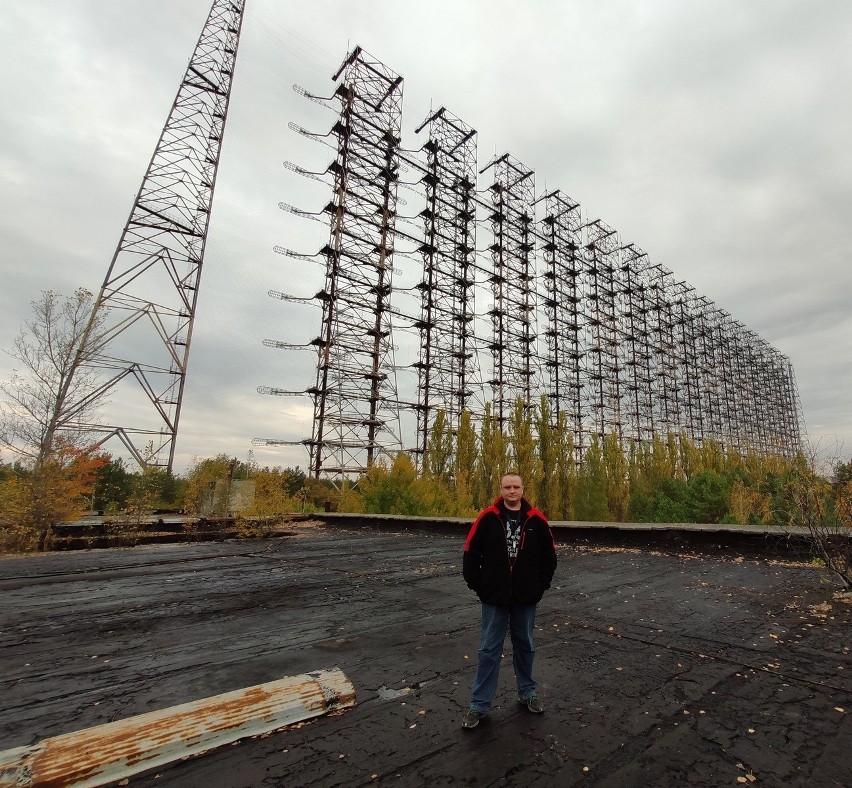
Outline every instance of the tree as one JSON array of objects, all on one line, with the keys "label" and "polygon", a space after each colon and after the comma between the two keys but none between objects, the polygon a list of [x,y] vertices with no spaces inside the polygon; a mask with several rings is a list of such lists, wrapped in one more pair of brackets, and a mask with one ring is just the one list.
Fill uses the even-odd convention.
[{"label": "tree", "polygon": [[701,460],[702,460],[700,451],[692,440],[688,436],[685,430],[681,430],[678,437],[679,464],[686,482],[702,470]]},{"label": "tree", "polygon": [[[742,524],[758,524],[774,521],[773,512],[777,508],[772,506],[772,495],[747,483],[739,473],[732,476],[733,480],[729,497],[729,515],[721,521],[729,521]],[[769,488],[780,490],[780,480],[772,479],[767,480]],[[782,506],[779,500],[778,507]]]},{"label": "tree", "polygon": [[38,301],[32,302],[33,316],[25,322],[7,354],[18,363],[10,380],[0,384],[4,399],[0,406],[0,442],[20,459],[25,474],[3,491],[6,518],[15,516],[14,526],[35,538],[16,540],[22,545],[32,542],[42,550],[48,545],[54,524],[88,508],[95,479],[94,470],[108,461],[106,455],[96,455],[87,444],[87,436],[81,425],[92,417],[96,408],[99,378],[94,370],[85,366],[103,339],[102,328],[106,313],[95,315],[93,294],[81,288],[68,298],[47,290]]},{"label": "tree", "polygon": [[451,468],[453,449],[453,442],[449,424],[444,410],[438,410],[429,433],[426,450],[423,460],[423,469],[425,474],[444,481],[449,479]]},{"label": "tree", "polygon": [[650,487],[652,490],[664,479],[674,478],[675,474],[675,465],[671,458],[667,443],[666,444],[656,432],[653,436],[649,460],[650,466],[647,476]]},{"label": "tree", "polygon": [[92,508],[99,510],[119,510],[124,508],[131,491],[133,476],[126,468],[124,461],[120,458],[112,458],[98,470],[93,492]]},{"label": "tree", "polygon": [[93,369],[84,365],[92,356],[104,339],[102,329],[106,312],[93,313],[94,296],[81,287],[71,297],[64,297],[52,291],[45,291],[39,301],[32,302],[34,316],[25,322],[8,354],[22,366],[15,370],[10,381],[0,384],[5,400],[0,418],[0,442],[19,455],[25,457],[37,467],[51,459],[58,434],[62,434],[64,447],[83,447],[87,439],[80,425],[88,420],[96,409],[99,377]]},{"label": "tree", "polygon": [[786,501],[784,518],[785,524],[807,528],[818,554],[831,574],[841,583],[845,590],[852,590],[852,504],[852,486],[847,483],[839,491],[834,489],[831,482],[817,473],[815,460],[809,461],[801,454],[793,460],[784,489]]},{"label": "tree", "polygon": [[486,403],[480,434],[480,448],[474,504],[477,508],[481,508],[493,501],[499,490],[499,481],[502,474],[507,468],[507,442],[501,430],[499,421],[493,417],[490,403]]},{"label": "tree", "polygon": [[837,462],[834,467],[834,473],[832,483],[836,490],[840,490],[852,481],[852,459],[845,462]]},{"label": "tree", "polygon": [[729,515],[733,482],[729,476],[721,474],[709,470],[705,470],[692,476],[688,483],[692,505],[692,517],[690,521],[700,523],[720,523]]},{"label": "tree", "polygon": [[602,452],[598,436],[593,434],[583,460],[578,477],[576,490],[575,509],[577,519],[583,521],[609,521],[611,516],[607,503],[606,489],[607,481]]},{"label": "tree", "polygon": [[522,398],[517,397],[509,419],[509,431],[512,460],[514,464],[514,470],[522,477],[524,484],[524,494],[526,498],[538,502],[539,463],[536,454],[536,442],[533,435],[531,412],[526,406]]},{"label": "tree", "polygon": [[298,509],[300,505],[294,500],[290,492],[290,486],[292,481],[289,468],[285,470],[277,467],[273,469],[267,468],[257,469],[252,472],[251,479],[254,485],[253,503],[242,513],[247,516],[266,517],[278,515]]},{"label": "tree", "polygon": [[617,433],[613,430],[604,438],[602,459],[606,481],[606,505],[611,517],[618,522],[623,522],[626,518],[630,494],[629,476],[627,460],[624,455]]},{"label": "tree", "polygon": [[250,474],[252,470],[249,464],[224,454],[220,454],[215,457],[202,460],[196,459],[188,475],[184,501],[185,508],[191,512],[213,514],[217,516],[224,516],[228,514],[231,501],[231,485],[234,480],[245,480]]},{"label": "tree", "polygon": [[418,479],[416,469],[408,454],[404,452],[398,452],[389,468],[385,463],[378,463],[369,468],[359,481],[364,513],[412,515],[434,515],[433,507],[436,501],[430,500],[428,484]]},{"label": "tree", "polygon": [[542,395],[536,421],[539,479],[538,487],[535,500],[538,507],[549,518],[556,519],[559,513],[559,481],[558,474],[560,462],[565,458],[560,458],[559,453],[560,448],[558,426],[554,427],[552,423],[552,414],[549,401],[546,395]]},{"label": "tree", "polygon": [[477,454],[476,439],[476,433],[474,429],[469,410],[463,410],[459,419],[459,428],[456,437],[456,451],[454,459],[454,474],[456,481],[456,486],[467,491],[468,496],[472,494],[474,480],[476,473],[476,458]]},{"label": "tree", "polygon": [[98,469],[109,460],[107,455],[79,449],[65,442],[63,437],[55,439],[51,455],[24,473],[7,477],[0,485],[0,524],[4,532],[0,541],[11,542],[11,548],[46,550],[50,545],[55,525],[60,522],[78,518],[89,505]]},{"label": "tree", "polygon": [[556,480],[557,499],[556,512],[556,519],[571,520],[575,519],[575,506],[577,482],[577,465],[575,461],[575,450],[573,433],[568,422],[568,416],[563,410],[558,416],[556,429],[557,455]]}]

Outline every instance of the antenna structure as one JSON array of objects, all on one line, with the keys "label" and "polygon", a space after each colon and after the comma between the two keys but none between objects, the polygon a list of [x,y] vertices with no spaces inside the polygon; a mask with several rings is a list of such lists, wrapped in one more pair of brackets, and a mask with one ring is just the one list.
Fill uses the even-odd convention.
[{"label": "antenna structure", "polygon": [[[96,369],[105,379],[96,396],[103,401],[113,397],[121,403],[111,422],[74,425],[99,436],[99,445],[117,436],[138,463],[172,469],[211,210],[246,0],[214,0],[97,297],[90,322],[79,351],[80,365]],[[98,324],[97,338],[91,329]]]}]

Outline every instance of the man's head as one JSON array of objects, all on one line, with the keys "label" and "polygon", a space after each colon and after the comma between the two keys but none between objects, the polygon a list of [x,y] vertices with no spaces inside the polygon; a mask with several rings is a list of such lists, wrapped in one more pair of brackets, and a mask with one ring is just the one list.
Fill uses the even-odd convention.
[{"label": "man's head", "polygon": [[523,482],[521,476],[515,473],[506,473],[501,478],[501,487],[500,492],[504,503],[507,508],[511,510],[515,510],[520,509],[523,492]]}]

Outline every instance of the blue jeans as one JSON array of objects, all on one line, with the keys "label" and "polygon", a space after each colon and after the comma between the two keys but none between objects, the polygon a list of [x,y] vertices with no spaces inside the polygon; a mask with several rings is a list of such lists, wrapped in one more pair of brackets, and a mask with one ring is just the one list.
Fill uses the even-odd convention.
[{"label": "blue jeans", "polygon": [[481,639],[477,662],[477,670],[472,689],[471,708],[486,713],[490,708],[496,690],[505,635],[509,628],[513,648],[513,663],[519,698],[525,699],[535,694],[537,684],[532,677],[532,668],[535,651],[533,639],[536,605],[513,605],[506,607],[482,604]]}]

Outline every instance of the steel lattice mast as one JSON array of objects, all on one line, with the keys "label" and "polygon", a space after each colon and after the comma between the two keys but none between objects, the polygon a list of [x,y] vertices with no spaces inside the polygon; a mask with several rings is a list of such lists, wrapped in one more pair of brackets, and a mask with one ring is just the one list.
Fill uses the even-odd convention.
[{"label": "steel lattice mast", "polygon": [[338,140],[336,160],[328,167],[334,178],[334,198],[327,208],[331,216],[330,240],[322,252],[326,259],[326,277],[321,299],[323,310],[315,387],[309,392],[314,398],[313,434],[309,442],[311,474],[339,481],[365,470],[383,453],[401,446],[390,317],[402,104],[402,79],[356,46],[332,79],[339,82],[334,94],[340,103],[340,115],[332,130]]},{"label": "steel lattice mast", "polygon": [[575,449],[580,453],[584,447],[584,383],[581,373],[583,357],[581,339],[584,328],[580,294],[581,261],[579,254],[581,239],[580,205],[557,190],[541,196],[537,202],[544,202],[544,216],[541,222],[544,292],[541,299],[546,317],[544,334],[546,343],[545,365],[547,369],[549,386],[547,392],[555,425],[559,421],[560,415],[565,414],[572,431]]},{"label": "steel lattice mast", "polygon": [[[85,356],[81,363],[104,373],[105,381],[94,397],[121,395],[121,417],[108,424],[83,424],[75,426],[99,435],[99,444],[117,436],[138,462],[172,468],[211,210],[244,10],[245,0],[214,0],[134,203],[96,301],[90,327],[96,323],[96,314],[104,320],[94,347],[88,334],[80,347]],[[153,453],[139,446],[141,442],[152,443]]]},{"label": "steel lattice mast", "polygon": [[518,398],[528,407],[533,401],[533,376],[537,374],[538,359],[534,345],[536,339],[534,322],[536,303],[534,255],[535,242],[534,213],[535,174],[505,153],[480,170],[480,175],[493,167],[495,180],[491,185],[492,212],[489,217],[493,238],[491,247],[492,269],[490,280],[493,303],[489,313],[492,325],[492,341],[490,345],[493,377],[490,381],[495,419],[504,427]]},{"label": "steel lattice mast", "polygon": [[415,324],[420,334],[419,360],[414,365],[418,371],[417,434],[416,452],[422,457],[425,453],[434,419],[438,411],[445,412],[450,430],[454,432],[473,392],[471,386],[473,348],[472,323],[474,316],[475,193],[476,161],[476,132],[442,107],[421,124],[417,132],[428,126],[429,138],[424,147],[427,159],[423,181],[427,206],[421,213],[424,225],[424,238],[419,250],[423,257],[423,278],[417,286],[421,294],[421,315]]}]

